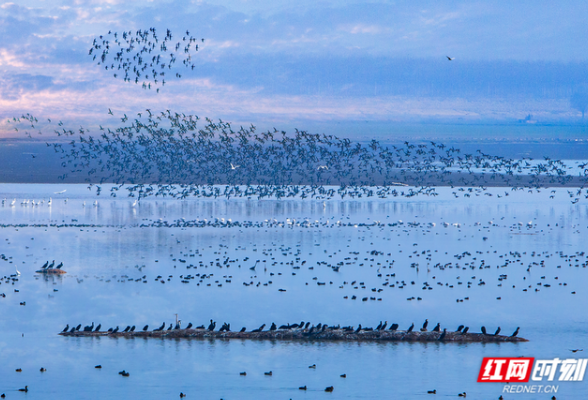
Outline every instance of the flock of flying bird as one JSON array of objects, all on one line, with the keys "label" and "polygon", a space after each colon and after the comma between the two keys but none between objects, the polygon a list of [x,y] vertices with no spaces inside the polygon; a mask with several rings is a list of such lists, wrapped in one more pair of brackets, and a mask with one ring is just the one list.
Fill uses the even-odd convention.
[{"label": "flock of flying bird", "polygon": [[[164,38],[158,37],[155,27],[147,30],[124,31],[120,34],[116,32],[109,31],[107,35],[101,35],[94,40],[88,54],[99,65],[112,72],[114,78],[122,77],[124,82],[141,83],[143,89],[151,89],[158,85],[165,86],[165,78],[171,78],[171,69],[179,58],[185,68],[192,70],[197,66],[193,63],[192,58],[204,41],[191,36],[189,30],[174,44],[172,32],[168,29]],[[181,72],[175,72],[175,78],[181,78]],[[159,92],[159,87],[155,90]]]},{"label": "flock of flying bird", "polygon": [[[386,145],[374,140],[366,144],[356,143],[330,135],[320,135],[296,130],[293,136],[279,130],[258,133],[254,125],[236,130],[227,122],[206,120],[204,127],[198,128],[199,117],[167,111],[156,113],[148,109],[133,120],[125,115],[120,119],[123,125],[115,129],[100,127],[97,135],[82,127],[76,130],[61,128],[53,130],[63,141],[50,144],[60,156],[65,172],[60,178],[64,179],[70,174],[85,175],[88,183],[97,185],[98,194],[102,183],[114,183],[110,193],[114,198],[125,184],[129,195],[139,199],[150,196],[167,196],[183,199],[189,197],[240,197],[313,198],[408,197],[419,195],[437,196],[436,186],[450,186],[475,187],[484,190],[489,186],[501,186],[517,190],[539,190],[546,187],[573,186],[578,188],[568,193],[573,203],[588,195],[582,191],[588,181],[588,163],[571,166],[560,160],[509,159],[478,152],[474,154],[462,154],[460,149],[433,142],[422,144]],[[11,122],[30,124],[34,128],[39,119],[27,113]],[[462,197],[470,197],[470,193],[464,192]]]}]

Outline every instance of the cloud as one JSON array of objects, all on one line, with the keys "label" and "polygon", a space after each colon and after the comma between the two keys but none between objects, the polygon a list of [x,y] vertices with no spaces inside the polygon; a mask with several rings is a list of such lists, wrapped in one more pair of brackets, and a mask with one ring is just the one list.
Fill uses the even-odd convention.
[{"label": "cloud", "polygon": [[[20,2],[3,3],[0,7],[0,107],[5,113],[44,112],[97,122],[108,107],[135,109],[164,106],[191,111],[204,115],[242,119],[349,118],[421,115],[468,116],[492,114],[467,106],[486,107],[502,117],[505,98],[522,104],[522,98],[550,107],[563,99],[567,101],[574,87],[587,82],[588,29],[583,17],[588,11],[588,3],[574,2],[555,5],[531,2],[470,2],[376,1],[369,3],[354,1],[302,1],[295,3],[279,0],[268,6],[265,2],[232,0],[220,4],[203,1],[173,0],[163,2],[79,0],[59,0],[50,2],[27,0],[27,7]],[[109,31],[134,31],[155,26],[160,33],[170,28],[176,37],[188,29],[193,36],[206,39],[195,58],[197,69],[185,73],[182,80],[169,83],[159,95],[113,78],[111,73],[94,64],[87,54],[93,38]],[[558,104],[554,109],[557,115],[564,113]],[[452,104],[455,109],[442,106],[441,101]],[[447,62],[446,54],[457,58]]]},{"label": "cloud", "polygon": [[18,99],[26,92],[36,92],[45,90],[53,85],[53,80],[50,76],[23,74],[15,74],[0,78],[0,98],[8,100],[14,100]]}]

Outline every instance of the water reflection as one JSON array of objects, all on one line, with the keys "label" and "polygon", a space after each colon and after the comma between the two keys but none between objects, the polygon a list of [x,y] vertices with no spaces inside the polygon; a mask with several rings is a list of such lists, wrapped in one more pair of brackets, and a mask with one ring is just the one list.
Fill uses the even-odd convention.
[{"label": "water reflection", "polygon": [[[94,207],[94,197],[83,187],[68,185],[68,201],[53,194],[58,188],[41,185],[0,185],[0,198],[54,198],[51,207],[0,207],[0,220],[7,226],[0,229],[1,253],[13,258],[0,262],[3,273],[9,276],[17,265],[22,274],[17,281],[3,280],[0,286],[2,314],[0,321],[0,393],[28,385],[27,398],[95,398],[95,392],[104,398],[137,397],[163,397],[182,392],[207,398],[323,398],[325,386],[333,385],[338,398],[386,398],[392,393],[405,399],[419,396],[434,388],[438,394],[499,397],[501,389],[475,383],[482,356],[568,357],[587,340],[584,306],[587,300],[585,240],[588,210],[581,202],[573,205],[563,196],[550,202],[547,194],[512,192],[507,202],[495,197],[455,199],[450,189],[437,198],[354,201],[183,201],[148,200],[133,208],[131,200],[102,200]],[[376,326],[382,319],[406,329],[412,322],[419,328],[425,319],[454,331],[462,323],[477,332],[483,324],[492,332],[499,326],[509,335],[518,325],[529,343],[496,344],[305,342],[237,340],[172,340],[57,337],[64,325],[99,323],[105,328],[131,325],[152,327],[173,322],[177,312],[184,323],[230,322],[233,329],[306,321],[346,325]],[[249,227],[142,227],[160,220],[220,220],[271,222]],[[34,275],[41,265],[54,259],[65,264],[66,276]],[[585,383],[560,387],[566,398],[581,398]],[[125,369],[132,375],[123,379],[117,372]],[[305,227],[295,224],[307,220],[317,224]],[[297,389],[305,384],[310,389],[304,394]],[[196,277],[182,283],[187,274]],[[249,270],[259,258],[257,269]]]}]

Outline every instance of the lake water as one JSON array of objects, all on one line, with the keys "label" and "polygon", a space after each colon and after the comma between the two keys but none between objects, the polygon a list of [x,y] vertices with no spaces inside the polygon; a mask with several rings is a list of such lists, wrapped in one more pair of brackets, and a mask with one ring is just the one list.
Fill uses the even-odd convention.
[{"label": "lake water", "polygon": [[[28,385],[27,399],[63,399],[178,398],[181,391],[191,399],[336,399],[433,398],[426,391],[436,389],[436,397],[455,397],[464,390],[469,398],[542,398],[585,399],[588,377],[581,382],[556,382],[558,393],[540,394],[503,394],[503,383],[476,383],[483,357],[588,358],[587,352],[569,352],[588,345],[586,250],[588,227],[588,201],[571,202],[570,188],[515,191],[503,188],[467,191],[456,188],[436,188],[440,196],[385,199],[331,200],[180,200],[144,199],[133,207],[134,199],[99,197],[82,185],[46,184],[0,184],[0,225],[0,251],[8,260],[0,260],[0,277],[20,272],[18,280],[2,279],[0,291],[0,353],[0,392],[11,398],[26,396],[16,390]],[[297,342],[234,340],[75,338],[56,335],[67,325],[102,324],[102,328],[150,325],[149,329],[175,322],[176,313],[184,326],[229,322],[232,330],[307,321],[314,324],[375,326],[381,321],[419,328],[427,318],[431,329],[437,322],[451,331],[462,323],[477,333],[483,324],[492,334],[499,325],[507,336],[520,326],[520,335],[530,342],[501,344]],[[34,273],[45,261],[64,262],[64,277],[43,277]],[[117,374],[123,370],[131,372],[128,378]],[[323,390],[332,384],[332,394]]]}]

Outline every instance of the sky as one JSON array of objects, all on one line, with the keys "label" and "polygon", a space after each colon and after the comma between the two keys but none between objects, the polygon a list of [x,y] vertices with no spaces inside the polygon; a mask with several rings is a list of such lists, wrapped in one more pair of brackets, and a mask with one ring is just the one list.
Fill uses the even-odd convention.
[{"label": "sky", "polygon": [[[114,119],[107,114],[109,107],[116,116],[133,115],[146,109],[168,110],[239,123],[267,127],[340,123],[364,121],[387,124],[412,122],[513,123],[522,120],[543,123],[578,123],[582,113],[571,106],[570,97],[578,92],[588,92],[588,25],[588,3],[584,1],[372,1],[289,1],[235,0],[221,1],[25,0],[0,2],[0,136],[15,134],[5,119],[25,113],[91,127]],[[159,93],[113,77],[87,55],[94,39],[109,32],[145,30],[153,27],[162,35],[169,28],[177,37],[187,30],[200,39],[205,37],[193,59],[195,69],[183,72],[181,79],[169,79]]]}]

